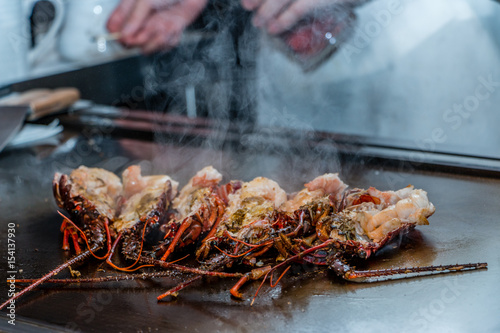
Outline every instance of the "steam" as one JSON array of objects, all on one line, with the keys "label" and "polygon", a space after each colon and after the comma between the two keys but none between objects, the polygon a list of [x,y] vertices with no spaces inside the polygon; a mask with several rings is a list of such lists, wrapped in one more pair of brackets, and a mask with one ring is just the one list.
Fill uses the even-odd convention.
[{"label": "steam", "polygon": [[[311,100],[310,88],[300,95],[305,97],[299,104],[292,106],[284,98],[286,94],[282,89],[290,91],[308,75],[288,60],[281,66],[276,64],[276,59],[281,63],[281,57],[286,57],[282,50],[266,43],[266,34],[251,25],[251,13],[243,11],[238,1],[229,1],[217,9],[215,5],[204,13],[201,22],[196,23],[194,30],[207,35],[215,31],[213,37],[201,40],[197,43],[186,43],[171,51],[155,58],[146,75],[146,95],[158,97],[147,99],[149,109],[168,110],[169,114],[176,113],[190,116],[205,117],[210,120],[213,131],[203,138],[202,148],[211,152],[203,155],[204,159],[190,155],[192,148],[180,148],[182,155],[189,155],[189,163],[193,164],[190,173],[210,163],[228,177],[249,180],[254,176],[264,175],[290,185],[288,190],[294,191],[302,187],[304,183],[325,172],[338,172],[340,167],[335,146],[328,142],[321,142],[313,147],[305,146],[311,132],[315,130],[310,119],[305,120],[293,113],[294,108],[302,105],[304,110],[308,110],[310,103],[321,97],[318,92]],[[163,124],[158,126],[154,141],[167,145],[172,140]],[[237,159],[222,150],[229,141],[239,147]],[[297,160],[299,150],[307,151],[307,160],[318,161],[311,166]],[[188,128],[177,140],[188,143],[197,138],[190,138],[193,128]],[[160,155],[166,154],[170,147],[165,147],[165,152],[156,155],[155,159],[172,164]],[[272,79],[284,79],[287,83],[274,86]],[[183,172],[181,165],[171,165],[176,172]],[[286,128],[298,128],[304,131],[289,133]],[[276,157],[262,160],[262,152]],[[285,159],[288,168],[279,167]],[[271,100],[273,105],[266,105]],[[281,78],[273,78],[277,74]]]},{"label": "steam", "polygon": [[[374,0],[354,9],[356,17],[353,33],[323,65],[313,71],[305,72],[265,33],[254,28],[250,22],[251,14],[243,11],[237,0],[207,11],[196,28],[203,33],[216,32],[214,37],[195,43],[186,44],[156,59],[149,73],[147,91],[151,95],[157,94],[159,98],[150,100],[150,109],[206,117],[214,122],[211,126],[216,129],[203,140],[202,147],[213,152],[206,164],[212,163],[226,174],[238,176],[252,169],[247,164],[271,171],[269,177],[295,179],[299,173],[301,183],[325,172],[339,172],[340,164],[334,143],[327,139],[311,147],[304,146],[310,138],[306,132],[320,131],[378,137],[415,142],[430,138],[437,123],[446,131],[447,143],[461,143],[476,135],[462,135],[477,132],[478,126],[494,126],[494,121],[485,122],[486,117],[478,111],[469,119],[463,119],[461,130],[450,130],[449,124],[443,124],[444,111],[473,93],[479,75],[498,83],[500,76],[492,65],[498,53],[498,45],[487,34],[476,39],[469,30],[479,29],[481,23],[479,15],[468,1],[447,1],[443,4],[427,1],[404,1]],[[219,150],[230,140],[235,140],[251,158],[228,162]],[[259,164],[258,153],[263,151],[287,161],[286,168]],[[457,39],[465,36],[486,48],[486,53],[469,52],[471,45]],[[315,161],[308,167],[297,159],[299,149],[307,151],[309,161]],[[168,143],[171,139],[159,128],[155,140],[160,143]],[[500,95],[491,92],[490,99],[480,106],[493,105]],[[336,15],[344,8],[340,7],[327,14]],[[438,14],[419,15],[432,9]],[[457,54],[466,54],[467,58],[461,61]],[[498,140],[490,135],[483,140]],[[478,64],[472,68],[466,61]],[[489,59],[482,62],[478,57]]]}]

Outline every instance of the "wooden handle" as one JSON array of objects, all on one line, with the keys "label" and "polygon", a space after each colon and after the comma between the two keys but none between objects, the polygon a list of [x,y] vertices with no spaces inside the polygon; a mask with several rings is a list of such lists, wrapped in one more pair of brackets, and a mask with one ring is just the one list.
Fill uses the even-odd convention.
[{"label": "wooden handle", "polygon": [[39,99],[51,93],[51,89],[38,88],[40,89],[33,89],[20,93],[16,93],[11,96],[4,98],[0,101],[0,105],[26,105],[30,104],[33,100]]},{"label": "wooden handle", "polygon": [[40,118],[51,114],[56,113],[67,108],[80,99],[80,93],[78,89],[74,88],[60,88],[53,90],[49,93],[38,98],[36,98],[30,101],[31,114],[28,116],[28,120],[36,120]]}]

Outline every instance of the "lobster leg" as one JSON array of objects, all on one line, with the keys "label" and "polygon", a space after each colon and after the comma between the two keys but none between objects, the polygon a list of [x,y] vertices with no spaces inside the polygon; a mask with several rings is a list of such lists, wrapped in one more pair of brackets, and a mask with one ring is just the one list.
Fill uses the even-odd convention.
[{"label": "lobster leg", "polygon": [[[268,276],[281,267],[290,264],[291,262],[303,259],[308,254],[331,245],[333,241],[332,240],[328,240],[323,243],[308,249],[294,256],[290,257],[281,263],[273,267],[268,266],[252,270],[252,271],[241,278],[230,291],[231,295],[237,298],[241,299],[242,295],[239,290],[247,281],[252,280],[257,280],[263,277],[263,281],[256,292],[252,300],[252,304],[253,304],[257,296],[260,289],[266,280]],[[284,270],[284,271],[276,283],[280,280],[283,275],[288,271],[289,267]],[[264,249],[267,251],[267,248]]]},{"label": "lobster leg", "polygon": [[63,231],[63,242],[62,249],[66,251],[70,251],[70,239],[72,240],[73,246],[77,255],[81,253],[81,249],[78,242],[79,238],[77,232],[73,226],[67,222],[66,221],[66,216],[65,219],[62,223],[60,229],[62,233]]},{"label": "lobster leg", "polygon": [[209,225],[211,225],[211,229],[202,241],[200,246],[196,253],[196,258],[198,259],[207,257],[210,250],[210,246],[208,245],[208,241],[213,238],[222,219],[224,211],[224,207],[218,198],[216,201],[217,205],[217,210],[212,209],[212,213],[209,221]]},{"label": "lobster leg", "polygon": [[187,217],[181,224],[170,245],[167,250],[163,255],[160,260],[165,261],[168,257],[174,250],[177,244],[181,238],[182,234],[191,226],[194,221],[192,217]]},{"label": "lobster leg", "polygon": [[157,299],[159,301],[166,297],[171,296],[169,295],[174,295],[179,291],[183,289],[188,286],[194,282],[198,280],[203,276],[199,275],[198,275],[184,282],[169,290],[163,294],[158,296]]},{"label": "lobster leg", "polygon": [[70,233],[69,228],[68,230],[65,226],[66,223],[65,220],[61,226],[61,227],[63,234],[63,242],[62,249],[66,251],[69,251],[70,249],[69,241]]},{"label": "lobster leg", "polygon": [[453,272],[470,270],[483,269],[487,269],[487,263],[475,263],[451,265],[430,266],[398,268],[375,270],[357,270],[347,264],[340,258],[336,258],[330,266],[336,274],[344,279],[355,282],[372,282],[405,278],[425,275],[449,273]]},{"label": "lobster leg", "polygon": [[254,269],[250,272],[244,275],[230,290],[231,295],[234,297],[238,299],[242,299],[243,295],[239,292],[239,290],[244,284],[250,280],[257,280],[261,278],[263,276],[267,276],[268,273],[272,270],[272,266],[265,266],[265,267]]},{"label": "lobster leg", "polygon": [[0,305],[0,310],[2,309],[13,301],[17,299],[28,292],[34,289],[41,284],[48,280],[52,277],[57,274],[64,269],[74,264],[87,258],[94,252],[101,248],[99,246],[95,246],[94,248],[88,249],[64,263],[59,266],[42,277],[6,301]]},{"label": "lobster leg", "polygon": [[74,249],[76,254],[80,254],[81,253],[81,249],[79,245],[79,239],[78,235],[74,229],[70,229],[70,233],[73,243]]},{"label": "lobster leg", "polygon": [[230,290],[231,295],[236,298],[239,299],[243,299],[243,295],[239,290],[250,278],[249,274],[244,274],[246,275],[242,277]]},{"label": "lobster leg", "polygon": [[211,216],[210,216],[208,225],[212,227],[210,231],[205,237],[202,241],[202,245],[203,244],[209,239],[213,237],[216,232],[219,225],[222,219],[222,217],[224,213],[225,206],[224,205],[219,199],[215,198],[217,209],[211,209]]}]

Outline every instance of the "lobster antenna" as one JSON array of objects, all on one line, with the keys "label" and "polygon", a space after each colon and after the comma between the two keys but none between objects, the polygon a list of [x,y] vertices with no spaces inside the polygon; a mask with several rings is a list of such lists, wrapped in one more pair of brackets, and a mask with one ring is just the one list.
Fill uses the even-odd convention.
[{"label": "lobster antenna", "polygon": [[[88,278],[79,278],[57,279],[49,279],[45,281],[45,283],[64,284],[87,283],[115,282],[117,281],[128,280],[132,281],[135,280],[142,280],[158,278],[167,277],[174,275],[174,271],[161,271],[157,272],[145,272],[137,274],[125,274],[104,276],[100,277]],[[15,282],[23,284],[26,283],[31,283],[36,281],[36,279],[16,279]]]},{"label": "lobster antenna", "polygon": [[339,259],[337,259],[331,266],[336,274],[346,280],[354,282],[363,282],[367,283],[374,282],[399,279],[412,277],[450,273],[470,270],[487,269],[487,263],[474,263],[450,265],[411,267],[372,270],[355,270],[355,268],[350,266]]},{"label": "lobster antenna", "polygon": [[224,272],[207,270],[175,264],[175,262],[179,261],[187,257],[184,257],[172,262],[167,262],[151,258],[146,258],[142,257],[140,261],[142,263],[150,264],[156,266],[166,269],[171,269],[183,273],[194,274],[202,276],[213,276],[223,278],[240,278],[245,275],[241,273],[228,273]]},{"label": "lobster antenna", "polygon": [[95,245],[92,249],[88,249],[64,263],[54,269],[42,277],[35,281],[35,282],[19,292],[0,305],[0,310],[7,306],[9,304],[23,295],[34,289],[41,284],[48,280],[55,275],[64,269],[76,263],[85,259],[91,255],[93,251],[97,251],[100,247]]}]

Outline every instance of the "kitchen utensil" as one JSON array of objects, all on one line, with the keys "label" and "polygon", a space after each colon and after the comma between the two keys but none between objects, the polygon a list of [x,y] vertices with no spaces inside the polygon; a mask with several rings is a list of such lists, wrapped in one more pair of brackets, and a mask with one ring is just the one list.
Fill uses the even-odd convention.
[{"label": "kitchen utensil", "polygon": [[46,116],[62,111],[77,101],[80,97],[79,91],[75,88],[60,88],[55,90],[43,89],[35,89],[20,94],[7,97],[0,101],[0,151],[4,148],[7,143],[12,139],[19,130],[26,119],[34,121]]},{"label": "kitchen utensil", "polygon": [[4,107],[0,107],[0,153],[10,140],[14,137],[21,127],[24,122],[27,111],[27,107],[9,106]]},{"label": "kitchen utensil", "polygon": [[26,147],[35,144],[51,145],[55,146],[59,144],[59,139],[54,136],[63,131],[63,126],[59,124],[59,121],[56,117],[53,121],[46,125],[44,124],[28,123],[24,125],[18,133],[10,140],[5,149]]},{"label": "kitchen utensil", "polygon": [[327,9],[323,12],[311,14],[296,24],[291,30],[273,38],[274,44],[286,54],[291,59],[300,65],[305,72],[313,70],[320,66],[353,34],[356,17],[354,13],[350,7],[333,7]]}]

